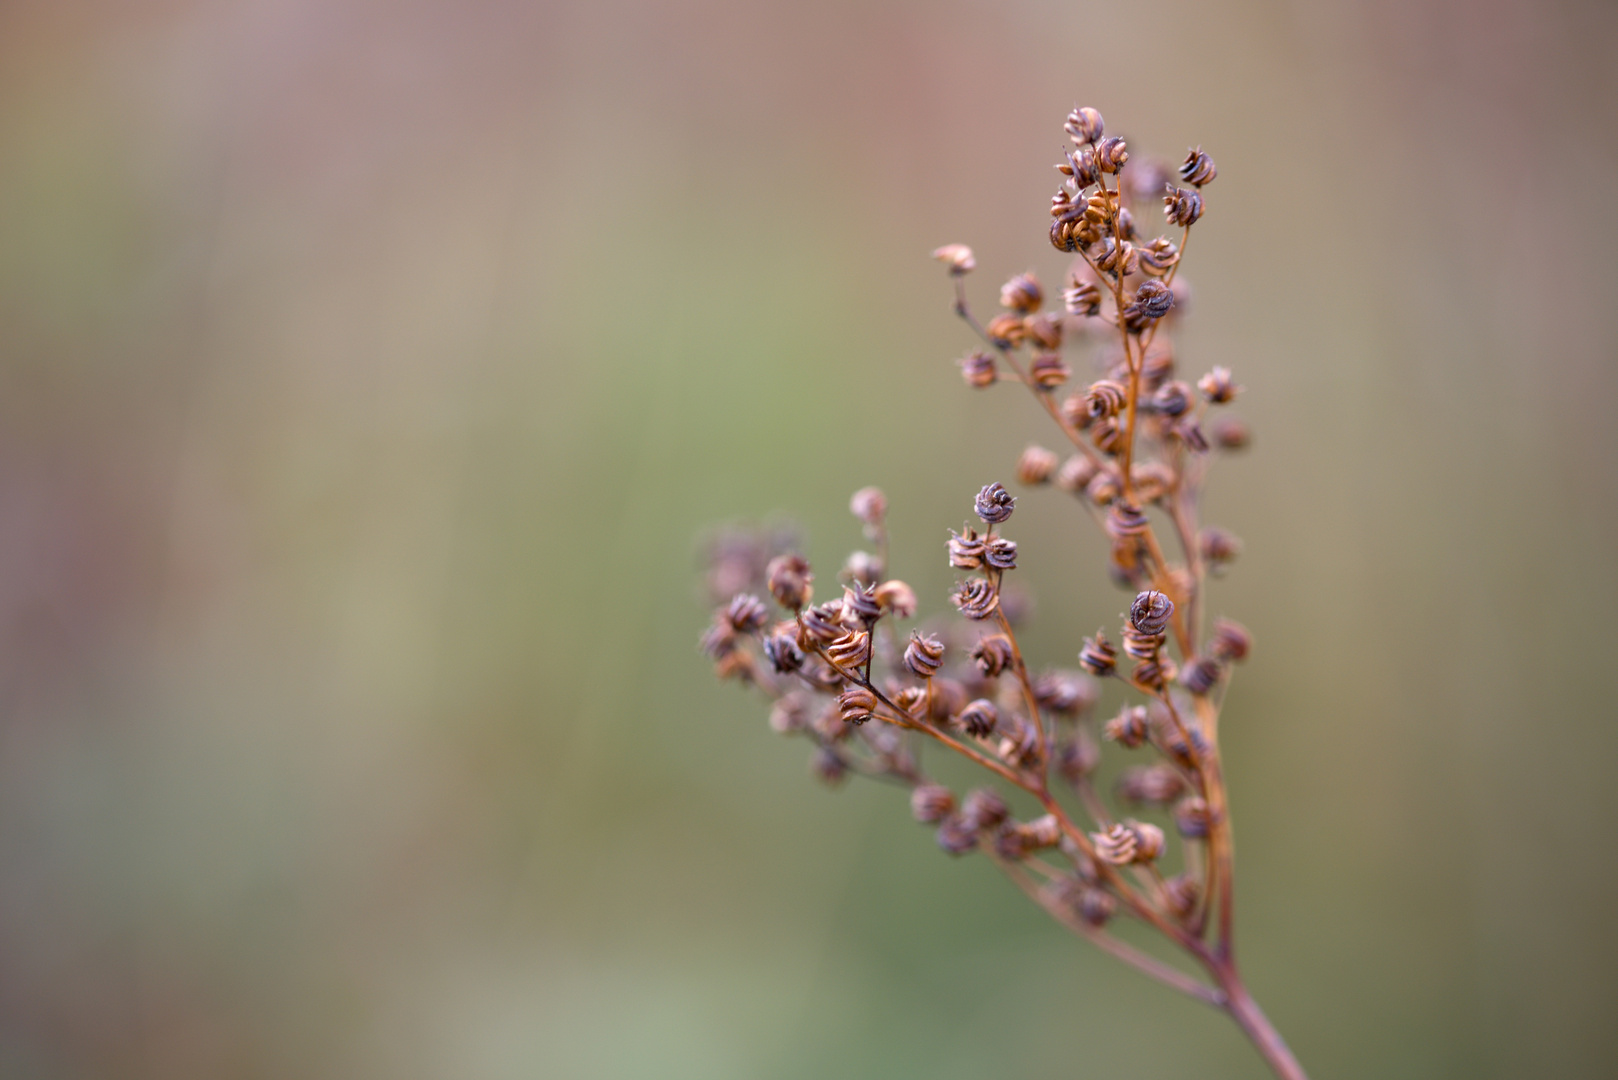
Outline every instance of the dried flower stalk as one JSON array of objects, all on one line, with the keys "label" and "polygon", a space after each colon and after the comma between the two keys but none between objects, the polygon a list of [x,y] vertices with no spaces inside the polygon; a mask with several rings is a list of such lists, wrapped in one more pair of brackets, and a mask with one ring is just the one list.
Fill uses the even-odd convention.
[{"label": "dried flower stalk", "polygon": [[[720,677],[750,682],[772,699],[771,726],[814,742],[814,773],[833,784],[855,773],[908,786],[913,817],[933,827],[939,847],[956,856],[979,849],[1058,922],[1159,982],[1230,1013],[1280,1078],[1304,1080],[1299,1064],[1248,993],[1234,962],[1234,843],[1217,731],[1233,667],[1250,652],[1248,632],[1224,618],[1205,631],[1207,580],[1238,556],[1239,539],[1199,521],[1199,503],[1213,449],[1242,449],[1251,437],[1239,419],[1208,416],[1240,393],[1229,370],[1215,366],[1192,386],[1176,378],[1176,354],[1168,336],[1188,294],[1178,272],[1216,166],[1200,148],[1188,152],[1175,185],[1160,164],[1136,161],[1094,108],[1078,108],[1065,121],[1074,147],[1056,167],[1064,179],[1051,204],[1050,243],[1073,258],[1059,313],[1045,310],[1045,291],[1032,272],[1015,276],[1000,289],[1001,314],[982,324],[969,305],[965,279],[977,266],[971,248],[955,243],[934,251],[955,283],[955,310],[983,343],[959,362],[963,378],[973,389],[1021,381],[1073,450],[1066,460],[1039,445],[1025,448],[1013,472],[1025,488],[1052,486],[1084,506],[1110,540],[1109,576],[1136,595],[1115,637],[1100,629],[1076,651],[1082,671],[1030,672],[1015,630],[1018,606],[1004,586],[1017,565],[1017,544],[1000,531],[1015,512],[1016,497],[998,482],[981,488],[972,506],[983,527],[966,526],[946,543],[949,565],[966,573],[949,597],[962,620],[900,633],[893,625],[914,615],[915,592],[887,575],[887,499],[873,487],[856,492],[850,507],[878,551],[851,555],[840,576],[843,594],[813,605],[815,574],[801,555],[735,537],[719,547],[709,582],[732,584],[702,641]],[[1018,822],[992,785],[957,796],[922,771],[920,749],[933,741],[1037,801],[1042,816]],[[1171,845],[1163,827],[1116,813],[1093,779],[1104,740],[1150,760],[1123,773],[1114,800],[1163,814],[1178,838],[1178,873],[1167,875]],[[1108,928],[1132,917],[1174,943],[1205,979],[1142,953]],[[1099,378],[1060,397],[1072,371],[1063,349],[1090,344]],[[1104,723],[1093,716],[1102,678],[1119,681],[1137,698]],[[1136,228],[1158,205],[1173,234],[1145,241]],[[750,588],[763,586],[784,614],[776,618]],[[1168,556],[1160,531],[1179,554]]]}]

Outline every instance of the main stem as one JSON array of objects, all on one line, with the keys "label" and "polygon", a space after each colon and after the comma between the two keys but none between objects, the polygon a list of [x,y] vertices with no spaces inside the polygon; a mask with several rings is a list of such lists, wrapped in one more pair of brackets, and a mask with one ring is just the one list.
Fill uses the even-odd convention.
[{"label": "main stem", "polygon": [[1307,1075],[1281,1036],[1247,991],[1232,963],[1226,960],[1210,967],[1225,996],[1223,1006],[1248,1037],[1280,1080],[1308,1080]]}]

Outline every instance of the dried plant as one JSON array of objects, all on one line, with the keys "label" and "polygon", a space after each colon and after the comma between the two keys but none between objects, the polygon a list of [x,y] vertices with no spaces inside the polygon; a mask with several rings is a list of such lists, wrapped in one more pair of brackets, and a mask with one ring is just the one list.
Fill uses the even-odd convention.
[{"label": "dried plant", "polygon": [[[1114,642],[1103,628],[1076,655],[1083,671],[1030,672],[1016,634],[1018,604],[1005,579],[1017,566],[1017,544],[1003,532],[1017,501],[999,482],[981,488],[973,506],[983,530],[967,525],[946,543],[950,566],[966,573],[950,597],[962,619],[901,634],[895,625],[913,618],[917,599],[909,586],[888,576],[886,498],[873,487],[856,492],[851,508],[877,550],[853,554],[841,572],[842,596],[813,605],[814,572],[801,555],[734,538],[719,547],[710,580],[745,584],[719,608],[702,642],[720,677],[751,682],[772,699],[771,725],[814,742],[813,769],[829,783],[857,773],[908,786],[912,813],[951,855],[980,850],[1059,923],[1160,982],[1229,1013],[1281,1078],[1303,1078],[1302,1069],[1244,987],[1234,959],[1232,832],[1218,732],[1233,665],[1245,659],[1251,642],[1241,625],[1218,618],[1207,631],[1206,585],[1240,550],[1235,536],[1199,524],[1199,501],[1214,449],[1239,450],[1249,438],[1240,420],[1208,414],[1238,396],[1230,372],[1217,366],[1191,386],[1179,379],[1169,334],[1187,295],[1178,270],[1216,168],[1201,148],[1188,152],[1175,185],[1165,167],[1132,158],[1094,109],[1076,108],[1065,120],[1074,147],[1057,167],[1065,179],[1052,201],[1051,244],[1073,256],[1060,312],[1047,310],[1044,289],[1031,272],[1015,276],[999,291],[1002,312],[983,325],[969,306],[965,285],[976,259],[964,244],[936,250],[955,285],[955,310],[983,342],[959,362],[965,382],[979,390],[1007,380],[1024,384],[1073,450],[1065,461],[1049,449],[1030,445],[1015,464],[1016,480],[1029,488],[1053,486],[1083,505],[1110,540],[1110,577],[1135,595]],[[960,797],[922,772],[919,750],[931,740],[1037,804],[1038,816],[1018,821],[992,782]],[[1200,976],[1147,954],[1114,934],[1122,919],[1135,919],[1177,947]],[[1095,780],[1103,740],[1145,760],[1121,773],[1111,804]],[[1100,379],[1062,396],[1072,372],[1063,348],[1088,344]],[[1122,711],[1103,722],[1092,715],[1102,693],[1100,679],[1128,688]],[[1136,229],[1158,203],[1173,234],[1146,241]],[[1155,811],[1180,839],[1174,856],[1164,828],[1113,808],[1116,802],[1145,817]],[[766,591],[786,614],[778,617],[749,587]],[[1159,533],[1171,537],[1179,558],[1169,557]]]}]

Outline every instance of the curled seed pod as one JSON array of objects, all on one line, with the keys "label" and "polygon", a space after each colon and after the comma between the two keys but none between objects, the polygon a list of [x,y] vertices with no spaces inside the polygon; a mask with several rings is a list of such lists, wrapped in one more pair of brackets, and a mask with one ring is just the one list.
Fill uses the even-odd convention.
[{"label": "curled seed pod", "polygon": [[935,249],[932,253],[933,258],[942,262],[953,276],[962,276],[976,268],[975,257],[970,247],[962,244],[948,244]]},{"label": "curled seed pod", "polygon": [[857,580],[853,585],[845,587],[842,607],[845,623],[851,617],[867,627],[879,619],[882,613],[882,604],[871,587]]},{"label": "curled seed pod", "polygon": [[1163,463],[1155,461],[1148,461],[1131,467],[1131,480],[1136,498],[1145,503],[1155,503],[1174,489],[1176,479],[1173,470]]},{"label": "curled seed pod", "polygon": [[1138,271],[1138,257],[1134,245],[1127,241],[1120,242],[1112,237],[1106,237],[1101,240],[1100,251],[1093,255],[1093,262],[1099,270],[1116,274],[1121,277]]},{"label": "curled seed pod", "polygon": [[1191,839],[1201,839],[1207,837],[1211,823],[1211,813],[1207,802],[1199,796],[1189,796],[1179,801],[1174,810],[1174,818],[1177,830],[1182,836]]},{"label": "curled seed pod", "polygon": [[847,687],[838,695],[837,702],[839,715],[843,721],[850,724],[859,725],[871,718],[878,704],[878,700],[873,692],[865,687],[856,685]]},{"label": "curled seed pod", "polygon": [[938,846],[949,855],[958,856],[968,853],[977,846],[977,831],[959,815],[948,815],[940,822],[935,834]]},{"label": "curled seed pod", "polygon": [[1183,382],[1175,380],[1166,382],[1152,395],[1151,402],[1153,410],[1167,416],[1178,417],[1187,411],[1191,403],[1191,389]]},{"label": "curled seed pod", "polygon": [[769,720],[770,727],[776,732],[784,735],[791,734],[804,730],[809,725],[811,697],[801,691],[794,691],[784,695],[772,704]]},{"label": "curled seed pod", "polygon": [[963,801],[961,815],[966,825],[976,830],[986,830],[995,828],[1007,819],[1009,810],[1005,801],[995,790],[980,787],[968,793]]},{"label": "curled seed pod", "polygon": [[1105,525],[1106,531],[1115,540],[1133,539],[1145,533],[1149,527],[1149,521],[1139,508],[1119,498],[1110,505]]},{"label": "curled seed pod", "polygon": [[770,635],[763,640],[763,652],[770,661],[776,673],[787,674],[797,671],[803,664],[804,656],[795,639],[795,634],[790,631]]},{"label": "curled seed pod", "polygon": [[1247,424],[1237,417],[1221,417],[1213,426],[1212,433],[1215,444],[1224,450],[1238,450],[1245,449],[1251,441],[1251,433]]},{"label": "curled seed pod", "polygon": [[715,677],[722,681],[734,679],[746,683],[755,682],[759,670],[752,654],[744,650],[736,649],[719,658],[714,665]]},{"label": "curled seed pod", "polygon": [[1107,506],[1119,497],[1121,493],[1119,482],[1111,473],[1097,472],[1092,478],[1086,487],[1086,496],[1098,506]]},{"label": "curled seed pod", "polygon": [[999,591],[992,583],[984,579],[971,579],[958,583],[950,598],[965,618],[977,621],[986,619],[993,615],[999,604]]},{"label": "curled seed pod", "polygon": [[1063,291],[1064,306],[1069,314],[1080,317],[1088,317],[1096,315],[1099,311],[1101,300],[1101,292],[1099,286],[1093,281],[1086,278],[1072,277],[1068,288]]},{"label": "curled seed pod", "polygon": [[1000,536],[996,536],[986,542],[984,562],[989,567],[999,570],[1010,570],[1016,567],[1017,546],[1015,542]]},{"label": "curled seed pod", "polygon": [[1117,791],[1120,798],[1127,802],[1139,804],[1167,805],[1186,791],[1185,779],[1172,767],[1165,764],[1133,767],[1124,771],[1117,780]]},{"label": "curled seed pod", "polygon": [[1063,491],[1076,495],[1084,492],[1087,486],[1097,473],[1097,466],[1088,458],[1081,454],[1074,454],[1065,460],[1057,471],[1054,480],[1056,486]]},{"label": "curled seed pod", "polygon": [[1076,904],[1076,908],[1081,919],[1089,925],[1098,928],[1102,927],[1114,916],[1116,909],[1116,901],[1112,896],[1101,888],[1086,886],[1081,890]]},{"label": "curled seed pod", "polygon": [[1099,687],[1091,680],[1079,673],[1058,671],[1046,673],[1033,681],[1032,688],[1036,701],[1040,708],[1057,715],[1074,716],[1091,707],[1099,695]]},{"label": "curled seed pod", "polygon": [[1018,482],[1028,486],[1044,484],[1050,480],[1057,467],[1059,459],[1054,452],[1036,445],[1030,445],[1022,452],[1017,463],[1016,470]]},{"label": "curled seed pod", "polygon": [[845,719],[842,710],[834,700],[831,706],[820,711],[811,721],[811,730],[824,742],[845,742],[853,733],[853,725]]},{"label": "curled seed pod", "polygon": [[882,576],[884,568],[881,558],[877,555],[866,551],[853,551],[848,556],[840,574],[840,579],[869,587],[874,585]]},{"label": "curled seed pod", "polygon": [[1026,330],[1022,317],[1016,314],[1004,313],[991,319],[985,329],[986,335],[997,345],[1003,348],[1016,348],[1026,339]]},{"label": "curled seed pod", "polygon": [[1221,366],[1217,366],[1198,380],[1198,388],[1206,400],[1212,404],[1225,404],[1235,399],[1240,389],[1234,383],[1230,369]]},{"label": "curled seed pod", "polygon": [[1163,895],[1165,905],[1170,913],[1180,920],[1188,919],[1194,912],[1201,897],[1201,885],[1189,875],[1181,874],[1168,879],[1164,884]]},{"label": "curled seed pod", "polygon": [[1200,735],[1195,729],[1183,730],[1163,722],[1159,725],[1160,744],[1162,749],[1167,756],[1187,769],[1194,770],[1199,769],[1199,758],[1206,753],[1207,747]]},{"label": "curled seed pod", "polygon": [[891,614],[900,619],[908,619],[914,615],[917,605],[917,598],[913,589],[905,582],[895,579],[890,579],[877,586],[873,593],[884,614]]},{"label": "curled seed pod", "polygon": [[1087,727],[1079,731],[1074,738],[1058,743],[1055,749],[1055,764],[1060,775],[1070,784],[1077,784],[1092,773],[1099,763],[1100,751]]},{"label": "curled seed pod", "polygon": [[735,596],[726,607],[724,614],[725,619],[737,632],[744,633],[755,631],[762,628],[769,620],[769,611],[762,601],[752,594],[744,593]]},{"label": "curled seed pod", "polygon": [[947,544],[950,565],[955,568],[967,570],[980,569],[986,545],[982,537],[968,525],[960,535],[951,531],[951,539]]},{"label": "curled seed pod", "polygon": [[1024,314],[1028,314],[1038,310],[1043,301],[1043,289],[1031,270],[1014,276],[1003,285],[1000,292],[1000,302],[1004,307]]},{"label": "curled seed pod", "polygon": [[825,649],[825,655],[828,660],[845,671],[862,668],[871,656],[871,641],[869,633],[862,631],[851,631],[830,643]]},{"label": "curled seed pod", "polygon": [[1054,815],[1048,814],[1024,823],[1010,823],[996,838],[997,849],[1004,857],[1021,858],[1032,852],[1057,846],[1061,838],[1061,827]]},{"label": "curled seed pod", "polygon": [[1146,246],[1138,249],[1138,255],[1143,272],[1160,278],[1179,262],[1179,248],[1169,239],[1160,235]]},{"label": "curled seed pod", "polygon": [[1188,449],[1199,454],[1206,453],[1209,449],[1209,445],[1199,423],[1189,417],[1183,418],[1170,429],[1169,433],[1183,442]]},{"label": "curled seed pod", "polygon": [[[1135,228],[1132,211],[1126,206],[1121,206],[1117,214],[1116,229],[1118,236],[1125,240],[1135,240],[1138,234]],[[1136,251],[1138,257],[1139,251],[1137,246]]]},{"label": "curled seed pod", "polygon": [[913,717],[922,717],[927,696],[925,688],[912,686],[903,688],[889,695],[895,704],[905,713]]},{"label": "curled seed pod", "polygon": [[1209,651],[1212,656],[1221,660],[1239,662],[1245,659],[1251,649],[1251,635],[1241,624],[1222,618],[1215,621]]},{"label": "curled seed pod", "polygon": [[937,784],[921,784],[913,789],[910,801],[911,812],[916,821],[927,824],[937,823],[954,811],[955,800],[951,792],[947,787]]},{"label": "curled seed pod", "polygon": [[974,510],[982,520],[991,525],[1001,523],[1009,519],[1013,512],[1016,499],[998,482],[983,487],[974,500]]},{"label": "curled seed pod", "polygon": [[957,362],[961,368],[964,381],[973,388],[982,389],[994,384],[998,377],[997,365],[993,356],[981,350],[975,350]]},{"label": "curled seed pod", "polygon": [[1137,595],[1130,608],[1129,617],[1130,623],[1139,631],[1146,634],[1160,634],[1166,628],[1175,609],[1174,603],[1165,593],[1155,590],[1146,590]]},{"label": "curled seed pod", "polygon": [[1219,662],[1210,657],[1201,657],[1190,660],[1181,672],[1179,682],[1194,694],[1205,695],[1217,684],[1222,674],[1222,669]]},{"label": "curled seed pod", "polygon": [[1034,357],[1030,362],[1029,379],[1039,390],[1050,391],[1059,387],[1071,377],[1071,369],[1058,353],[1045,353]]},{"label": "curled seed pod", "polygon": [[1057,170],[1072,180],[1072,188],[1074,195],[1095,184],[1100,177],[1093,150],[1088,147],[1080,147],[1074,152],[1064,151],[1065,162],[1056,166]]},{"label": "curled seed pod", "polygon": [[958,725],[970,735],[981,738],[990,735],[1000,723],[1000,715],[994,704],[985,699],[977,699],[967,705],[956,718]]},{"label": "curled seed pod", "polygon": [[843,624],[843,609],[841,601],[832,601],[806,609],[801,616],[802,637],[806,636],[808,640],[818,644],[824,645],[844,635],[848,631]]},{"label": "curled seed pod", "polygon": [[1174,680],[1178,670],[1176,665],[1172,659],[1159,653],[1151,659],[1143,660],[1135,666],[1131,678],[1137,684],[1160,692],[1167,683]]},{"label": "curled seed pod", "polygon": [[936,677],[931,681],[932,697],[932,706],[928,717],[938,723],[943,724],[964,708],[968,701],[969,695],[964,685],[953,679],[942,677]]},{"label": "curled seed pod", "polygon": [[1078,250],[1081,244],[1080,227],[1076,222],[1065,218],[1058,218],[1052,222],[1049,228],[1049,239],[1053,247],[1059,252],[1068,253]]},{"label": "curled seed pod", "polygon": [[856,491],[850,499],[850,512],[865,525],[874,527],[879,526],[884,522],[888,505],[886,496],[878,487],[868,486]]},{"label": "curled seed pod", "polygon": [[1104,419],[1114,416],[1123,409],[1127,401],[1127,389],[1120,383],[1110,380],[1103,380],[1093,383],[1086,391],[1083,399],[1086,410],[1092,419]]},{"label": "curled seed pod", "polygon": [[1098,168],[1104,173],[1115,174],[1121,171],[1128,159],[1125,139],[1114,136],[1102,140],[1096,147],[1095,156]]},{"label": "curled seed pod", "polygon": [[1127,317],[1147,322],[1163,318],[1174,305],[1174,295],[1171,289],[1156,279],[1148,279],[1139,286],[1132,300],[1125,308],[1123,313]]},{"label": "curled seed pod", "polygon": [[1118,191],[1109,189],[1102,189],[1093,192],[1087,197],[1083,213],[1084,219],[1091,224],[1097,226],[1106,226],[1114,219],[1121,204]]},{"label": "curled seed pod", "polygon": [[1063,338],[1062,324],[1058,315],[1047,313],[1032,315],[1025,320],[1025,328],[1029,339],[1042,348],[1052,350],[1060,348]]},{"label": "curled seed pod", "polygon": [[1001,730],[1004,736],[1000,741],[997,750],[998,755],[1007,762],[1014,765],[1031,765],[1037,763],[1039,750],[1039,733],[1035,726],[1019,715],[1013,714],[1005,718],[1001,725]]},{"label": "curled seed pod", "polygon": [[736,647],[736,632],[732,625],[724,618],[722,612],[717,614],[714,620],[700,637],[700,648],[709,659],[717,661],[722,659],[734,652]]},{"label": "curled seed pod", "polygon": [[1206,561],[1218,565],[1227,564],[1238,557],[1242,549],[1241,540],[1227,530],[1210,526],[1199,531],[1197,543],[1199,552]]},{"label": "curled seed pod", "polygon": [[1089,427],[1092,421],[1084,394],[1080,393],[1075,393],[1064,398],[1059,407],[1060,415],[1069,427],[1081,431]]},{"label": "curled seed pod", "polygon": [[981,637],[971,650],[970,655],[983,675],[990,678],[996,677],[1013,664],[1014,655],[1010,641],[1005,635],[995,634]]},{"label": "curled seed pod", "polygon": [[1214,161],[1199,147],[1188,151],[1186,158],[1179,168],[1180,175],[1183,180],[1199,188],[1213,181],[1218,173]]},{"label": "curled seed pod", "polygon": [[848,761],[835,749],[829,746],[820,746],[811,758],[811,771],[816,778],[831,787],[836,787],[843,782],[849,769]]},{"label": "curled seed pod", "polygon": [[1113,674],[1116,668],[1117,655],[1115,649],[1105,638],[1104,631],[1099,630],[1093,638],[1085,638],[1083,647],[1078,655],[1081,666],[1092,675],[1099,677],[1105,677]]},{"label": "curled seed pod", "polygon": [[1104,737],[1130,749],[1138,748],[1146,742],[1150,735],[1150,726],[1146,707],[1138,706],[1125,706],[1117,716],[1108,721],[1103,728]]},{"label": "curled seed pod", "polygon": [[919,631],[912,631],[909,642],[903,655],[903,663],[910,672],[923,679],[931,679],[941,667],[945,650],[944,643],[936,636],[924,635]]},{"label": "curled seed pod", "polygon": [[809,563],[798,554],[788,553],[770,560],[766,572],[768,589],[777,602],[786,608],[795,611],[799,610],[811,599],[813,575]]},{"label": "curled seed pod", "polygon": [[1182,227],[1188,227],[1199,219],[1203,212],[1203,200],[1199,191],[1171,187],[1163,194],[1164,212],[1165,218],[1170,224]]},{"label": "curled seed pod", "polygon": [[1100,113],[1091,107],[1077,107],[1067,116],[1064,128],[1076,144],[1093,144],[1102,137],[1104,130],[1104,122]]},{"label": "curled seed pod", "polygon": [[1157,659],[1165,638],[1163,633],[1150,634],[1139,630],[1132,625],[1126,625],[1123,631],[1122,640],[1125,653],[1135,659],[1148,662]]},{"label": "curled seed pod", "polygon": [[1092,833],[1091,839],[1098,857],[1105,862],[1117,865],[1124,865],[1136,862],[1141,842],[1135,830],[1121,822],[1114,824],[1104,832]]}]

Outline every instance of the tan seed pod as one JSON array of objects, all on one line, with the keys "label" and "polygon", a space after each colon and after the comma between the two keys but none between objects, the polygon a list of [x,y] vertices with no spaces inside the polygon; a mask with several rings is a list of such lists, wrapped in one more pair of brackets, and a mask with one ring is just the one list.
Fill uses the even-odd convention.
[{"label": "tan seed pod", "polygon": [[953,276],[962,276],[976,268],[975,256],[971,248],[962,244],[948,244],[935,249],[932,253],[933,258],[943,263]]},{"label": "tan seed pod", "polygon": [[1029,445],[1022,453],[1017,461],[1016,474],[1019,482],[1028,486],[1036,486],[1049,482],[1058,465],[1059,458],[1054,452],[1036,445]]}]

